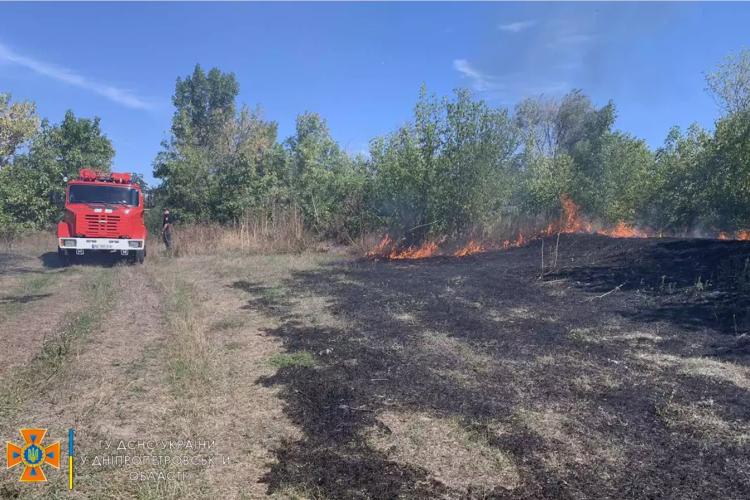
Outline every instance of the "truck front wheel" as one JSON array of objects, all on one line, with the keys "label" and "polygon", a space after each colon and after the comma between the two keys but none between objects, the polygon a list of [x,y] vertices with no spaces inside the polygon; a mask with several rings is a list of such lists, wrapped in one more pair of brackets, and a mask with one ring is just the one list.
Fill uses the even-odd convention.
[{"label": "truck front wheel", "polygon": [[59,265],[62,267],[69,267],[72,263],[72,257],[64,250],[58,247],[57,253],[58,255]]},{"label": "truck front wheel", "polygon": [[143,264],[145,260],[146,254],[146,249],[144,246],[144,249],[139,251],[138,250],[134,251],[133,252],[132,262],[136,264]]}]

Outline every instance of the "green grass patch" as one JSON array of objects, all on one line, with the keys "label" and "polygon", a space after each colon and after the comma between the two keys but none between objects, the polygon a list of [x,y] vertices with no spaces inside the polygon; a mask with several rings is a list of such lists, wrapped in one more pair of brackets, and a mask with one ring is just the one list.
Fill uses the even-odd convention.
[{"label": "green grass patch", "polygon": [[263,291],[263,298],[269,301],[277,301],[286,297],[289,295],[289,290],[283,287],[274,287],[272,288],[268,288]]},{"label": "green grass patch", "polygon": [[596,344],[602,342],[601,334],[593,328],[569,328],[566,334],[567,339],[574,342]]},{"label": "green grass patch", "polygon": [[45,274],[31,275],[27,275],[22,278],[21,285],[22,292],[27,293],[33,293],[38,292],[47,287],[55,280],[56,276],[51,274]]},{"label": "green grass patch", "polygon": [[297,367],[301,368],[306,367],[313,367],[316,363],[312,353],[303,350],[291,354],[283,353],[273,356],[270,360],[271,365],[278,368],[289,367]]},{"label": "green grass patch", "polygon": [[223,318],[212,325],[211,330],[214,331],[226,330],[240,327],[244,325],[244,319],[238,316],[229,316]]}]

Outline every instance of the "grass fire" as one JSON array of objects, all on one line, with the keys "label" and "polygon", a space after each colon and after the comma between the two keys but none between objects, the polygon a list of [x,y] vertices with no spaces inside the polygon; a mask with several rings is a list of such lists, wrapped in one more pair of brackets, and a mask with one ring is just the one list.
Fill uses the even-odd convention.
[{"label": "grass fire", "polygon": [[[386,234],[381,241],[365,254],[365,258],[393,260],[412,259],[451,255],[455,257],[464,257],[494,250],[503,250],[521,246],[535,240],[556,234],[595,234],[618,238],[662,238],[666,233],[662,230],[657,231],[646,228],[642,229],[619,221],[611,228],[603,228],[599,225],[586,220],[582,215],[581,208],[564,193],[560,198],[560,219],[535,233],[519,231],[516,237],[499,242],[471,239],[461,247],[451,253],[442,249],[438,241],[428,240],[421,245],[400,249],[395,241]],[[723,240],[750,241],[750,230],[741,230],[730,234],[713,231],[714,235],[702,237]],[[695,237],[693,231],[686,230],[679,233],[671,232],[670,237],[684,238]]]}]

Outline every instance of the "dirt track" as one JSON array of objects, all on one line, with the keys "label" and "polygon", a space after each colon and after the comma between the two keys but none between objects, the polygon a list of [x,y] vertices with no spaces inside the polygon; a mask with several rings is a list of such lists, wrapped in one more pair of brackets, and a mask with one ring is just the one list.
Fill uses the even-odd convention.
[{"label": "dirt track", "polygon": [[[599,236],[562,235],[557,265],[541,278],[541,243],[462,259],[444,258],[396,262],[350,261],[323,256],[153,258],[142,267],[77,266],[61,270],[35,255],[4,255],[0,261],[0,324],[3,346],[15,362],[0,369],[1,426],[4,439],[19,441],[18,426],[41,426],[60,440],[74,426],[81,452],[96,453],[99,440],[203,438],[217,441],[215,452],[233,457],[228,466],[191,470],[191,480],[180,484],[130,481],[126,470],[82,468],[76,491],[66,492],[66,471],[50,472],[48,484],[30,489],[17,482],[18,468],[0,474],[0,498],[266,498],[575,498],[747,498],[750,487],[750,344],[746,340],[750,310],[744,276],[750,243],[672,240],[616,240]],[[38,368],[54,369],[54,377],[38,379]],[[546,240],[547,263],[555,242]],[[65,343],[54,335],[72,331]]]},{"label": "dirt track", "polygon": [[[295,430],[283,417],[280,400],[269,390],[255,383],[258,377],[274,373],[267,360],[280,350],[280,343],[259,337],[253,321],[236,313],[244,302],[231,288],[212,282],[211,275],[192,273],[197,261],[157,258],[140,267],[113,265],[106,261],[60,269],[54,256],[39,257],[26,253],[1,256],[3,349],[14,354],[3,369],[0,390],[0,428],[7,441],[20,442],[19,427],[47,428],[50,439],[66,441],[68,428],[74,428],[76,437],[76,487],[71,493],[67,491],[67,452],[60,471],[46,470],[49,482],[30,486],[18,483],[21,468],[0,471],[0,498],[46,498],[65,492],[65,498],[265,498],[267,487],[257,482],[281,437],[295,438]],[[104,456],[158,454],[160,450],[115,450],[120,441],[145,442],[150,440],[213,441],[212,451],[176,450],[163,455],[214,456],[221,465],[174,468],[190,475],[186,481],[131,480],[131,472],[170,471],[166,468],[123,467],[104,463]],[[248,412],[243,401],[253,401],[253,411]],[[111,449],[101,448],[106,441],[113,443]],[[93,465],[97,455],[103,465]]]}]

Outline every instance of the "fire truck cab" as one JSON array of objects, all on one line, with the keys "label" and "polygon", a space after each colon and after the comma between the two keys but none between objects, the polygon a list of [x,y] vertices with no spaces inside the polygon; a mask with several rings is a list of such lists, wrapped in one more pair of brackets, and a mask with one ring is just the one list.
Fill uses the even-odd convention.
[{"label": "fire truck cab", "polygon": [[144,195],[139,185],[132,182],[131,175],[127,173],[115,173],[86,169],[82,169],[78,178],[67,182],[64,200],[60,199],[60,193],[52,193],[53,201],[59,205],[64,204],[65,211],[63,219],[57,226],[58,254],[64,262],[69,263],[75,258],[94,252],[118,253],[134,263],[142,263],[146,255],[146,241],[147,233],[144,221],[145,200]]}]

